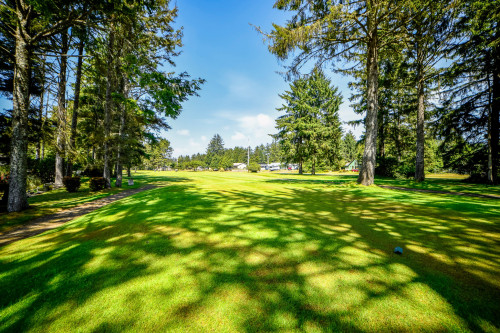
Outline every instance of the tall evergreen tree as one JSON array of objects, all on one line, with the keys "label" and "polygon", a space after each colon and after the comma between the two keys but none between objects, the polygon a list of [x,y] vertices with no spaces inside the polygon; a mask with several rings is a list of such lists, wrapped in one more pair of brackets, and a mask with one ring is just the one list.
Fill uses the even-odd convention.
[{"label": "tall evergreen tree", "polygon": [[224,147],[224,143],[222,138],[219,134],[215,134],[208,144],[206,151],[206,160],[205,160],[207,167],[214,169],[220,167],[225,151]]},{"label": "tall evergreen tree", "polygon": [[289,68],[291,74],[297,73],[303,65],[311,59],[315,59],[319,68],[325,63],[331,64],[343,58],[349,61],[356,61],[360,59],[365,64],[367,84],[366,95],[367,105],[365,122],[365,148],[362,167],[359,175],[358,182],[364,185],[371,185],[374,180],[377,132],[378,106],[378,55],[381,49],[393,43],[401,32],[401,28],[406,25],[406,19],[402,16],[404,2],[385,0],[349,1],[340,0],[336,1],[308,0],[277,0],[274,6],[281,10],[289,10],[295,13],[293,17],[285,26],[273,25],[274,30],[267,36],[270,42],[269,50],[280,59],[285,60],[297,50],[299,51]]},{"label": "tall evergreen tree", "polygon": [[277,110],[286,112],[276,120],[278,132],[274,137],[278,140],[283,149],[287,162],[299,163],[299,174],[303,172],[302,164],[307,160],[311,161],[313,175],[315,172],[315,168],[320,158],[325,158],[333,165],[337,165],[340,160],[341,138],[342,134],[338,115],[338,111],[342,98],[321,71],[315,69],[311,75],[297,80],[290,84],[290,90],[279,96],[286,102]]}]

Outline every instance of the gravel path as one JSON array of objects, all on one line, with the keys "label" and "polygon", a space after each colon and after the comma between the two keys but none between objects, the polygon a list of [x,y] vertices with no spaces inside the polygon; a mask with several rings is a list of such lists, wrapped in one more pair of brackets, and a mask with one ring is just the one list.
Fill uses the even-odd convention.
[{"label": "gravel path", "polygon": [[100,199],[93,201],[68,209],[52,214],[35,219],[20,227],[0,235],[0,247],[4,246],[13,242],[39,234],[51,229],[58,227],[65,223],[78,217],[82,216],[111,203],[129,196],[143,191],[152,189],[158,187],[154,185],[147,185],[140,188],[125,190],[116,194]]},{"label": "gravel path", "polygon": [[425,189],[418,189],[414,188],[400,187],[384,185],[377,185],[377,186],[382,188],[399,190],[408,191],[419,192],[432,193],[445,194],[461,196],[476,197],[483,198],[487,198],[500,199],[500,196],[495,195],[477,194],[473,193],[455,192],[444,191]]}]

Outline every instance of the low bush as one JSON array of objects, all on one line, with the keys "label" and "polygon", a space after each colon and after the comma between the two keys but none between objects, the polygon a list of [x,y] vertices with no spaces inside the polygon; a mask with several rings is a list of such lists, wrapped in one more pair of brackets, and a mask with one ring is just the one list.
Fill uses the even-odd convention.
[{"label": "low bush", "polygon": [[43,159],[31,159],[33,158],[28,159],[28,164],[29,174],[33,175],[39,178],[41,183],[49,183],[54,182],[55,176],[55,157],[47,157]]},{"label": "low bush", "polygon": [[104,178],[102,177],[91,177],[89,181],[89,187],[91,191],[98,191],[104,189],[105,183],[106,183]]},{"label": "low bush", "polygon": [[376,175],[380,176],[393,178],[400,179],[412,178],[415,174],[415,166],[411,162],[403,161],[399,162],[396,158],[390,157],[384,158],[377,158],[377,166],[375,172]]},{"label": "low bush", "polygon": [[95,165],[89,165],[84,169],[83,174],[84,175],[89,177],[93,177],[97,178],[103,175],[103,168]]},{"label": "low bush", "polygon": [[248,167],[248,170],[251,172],[256,172],[260,171],[261,168],[259,164],[255,162],[251,162]]},{"label": "low bush", "polygon": [[81,185],[80,177],[73,177],[67,176],[63,178],[63,183],[65,187],[68,192],[77,192],[79,189]]}]

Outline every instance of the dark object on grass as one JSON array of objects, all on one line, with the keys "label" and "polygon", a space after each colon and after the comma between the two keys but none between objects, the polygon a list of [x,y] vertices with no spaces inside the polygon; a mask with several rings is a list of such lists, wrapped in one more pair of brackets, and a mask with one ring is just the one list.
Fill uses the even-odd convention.
[{"label": "dark object on grass", "polygon": [[63,183],[66,188],[67,191],[70,192],[77,192],[80,187],[81,183],[80,181],[80,177],[73,177],[67,176],[63,178]]},{"label": "dark object on grass", "polygon": [[104,189],[105,183],[106,183],[104,178],[102,177],[94,177],[89,179],[89,187],[91,191],[98,191]]},{"label": "dark object on grass", "polygon": [[398,254],[402,254],[403,253],[403,249],[401,247],[397,247],[394,249],[394,253]]}]

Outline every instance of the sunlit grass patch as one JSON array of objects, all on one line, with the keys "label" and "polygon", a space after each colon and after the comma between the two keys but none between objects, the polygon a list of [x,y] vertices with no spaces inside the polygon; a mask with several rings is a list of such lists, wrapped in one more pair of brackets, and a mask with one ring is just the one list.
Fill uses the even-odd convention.
[{"label": "sunlit grass patch", "polygon": [[[142,186],[146,184],[156,184],[160,185],[168,181],[165,177],[157,178],[150,174],[146,177],[147,173],[139,172],[134,174],[134,185],[127,185],[126,180],[121,188],[113,187],[109,189],[93,192],[90,191],[88,177],[82,177],[82,184],[78,192],[70,193],[63,188],[57,189],[33,196],[28,198],[30,208],[24,211],[11,213],[0,212],[0,233],[6,232],[36,218],[55,213],[63,209],[67,209],[112,195],[128,189],[134,189]],[[112,184],[115,184],[113,179]]]},{"label": "sunlit grass patch", "polygon": [[[497,282],[500,275],[500,207],[494,199],[455,197],[331,183],[342,176],[295,176],[297,181],[285,182],[280,174],[214,173],[191,173],[151,173],[155,178],[169,177],[169,186],[141,193],[112,204],[52,231],[0,248],[0,331],[339,331],[468,331],[497,330],[500,326],[499,311],[500,287]],[[394,246],[403,246],[403,255],[393,254]]]}]

